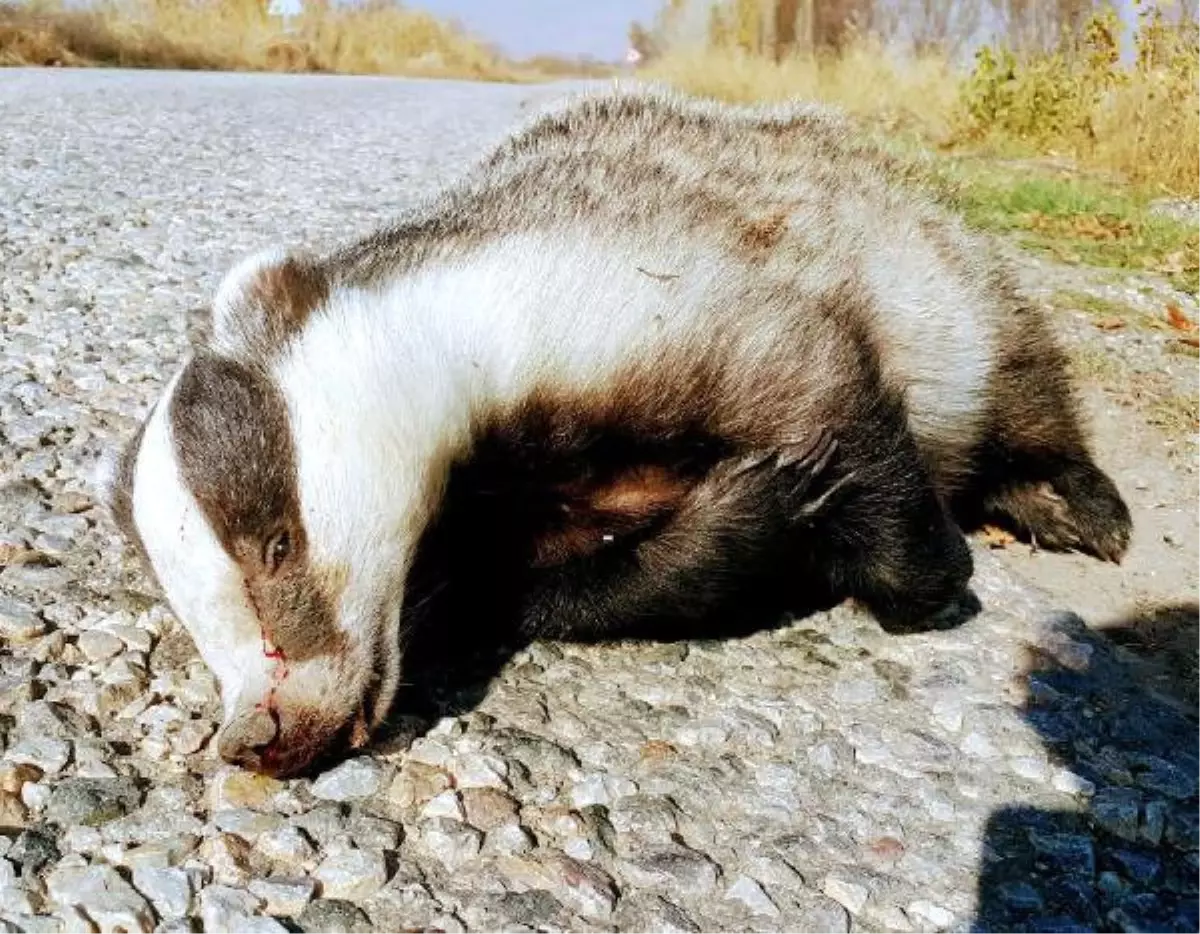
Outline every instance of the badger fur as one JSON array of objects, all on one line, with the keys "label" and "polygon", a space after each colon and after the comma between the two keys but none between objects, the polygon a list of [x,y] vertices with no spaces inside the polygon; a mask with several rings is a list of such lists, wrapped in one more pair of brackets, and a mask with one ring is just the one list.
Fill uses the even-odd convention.
[{"label": "badger fur", "polygon": [[910,627],[968,603],[972,561],[961,530],[984,519],[1003,522],[1048,548],[1081,550],[1116,562],[1127,547],[1131,518],[1112,482],[1092,463],[1059,352],[1039,311],[1021,299],[987,243],[897,179],[884,158],[859,143],[838,116],[807,106],[750,110],[699,103],[656,91],[608,92],[580,97],[536,117],[494,150],[460,181],[378,233],[324,256],[274,252],[250,258],[230,272],[213,301],[210,336],[195,348],[124,452],[110,501],[117,521],[141,552],[220,683],[225,711],[219,754],[255,770],[290,775],[329,751],[364,742],[385,717],[404,672],[404,647],[418,619],[411,594],[451,567],[508,587],[512,622],[526,635],[613,637],[652,622],[686,635],[715,615],[734,613],[769,583],[820,582],[833,596],[858,598],[887,626]]}]

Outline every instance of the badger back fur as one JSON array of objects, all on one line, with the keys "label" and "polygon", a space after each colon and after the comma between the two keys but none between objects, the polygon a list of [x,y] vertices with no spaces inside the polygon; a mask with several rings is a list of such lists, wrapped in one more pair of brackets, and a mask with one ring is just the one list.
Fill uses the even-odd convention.
[{"label": "badger back fur", "polygon": [[807,106],[747,110],[700,103],[659,92],[609,92],[573,100],[536,117],[497,147],[462,180],[380,232],[325,256],[275,252],[252,257],[230,272],[214,300],[211,335],[181,368],[125,453],[112,500],[116,518],[141,550],[220,681],[227,715],[219,749],[226,758],[266,772],[291,773],[346,742],[362,743],[385,716],[403,671],[404,647],[440,577],[455,572],[505,586],[512,622],[529,635],[610,637],[653,622],[686,634],[768,586],[806,581],[864,601],[886,626],[911,627],[965,605],[972,561],[959,528],[990,517],[1056,548],[1079,548],[1115,561],[1127,545],[1130,518],[1116,490],[1088,456],[1060,355],[1038,310],[1021,301],[988,244],[899,180],[883,157],[859,142],[838,115]]}]

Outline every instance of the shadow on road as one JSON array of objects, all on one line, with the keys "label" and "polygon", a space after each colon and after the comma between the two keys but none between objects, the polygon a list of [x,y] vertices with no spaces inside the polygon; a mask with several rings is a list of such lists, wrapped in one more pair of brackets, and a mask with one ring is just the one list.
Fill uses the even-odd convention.
[{"label": "shadow on road", "polygon": [[1068,614],[1027,666],[1024,717],[1039,733],[1052,763],[1078,778],[1080,808],[1068,811],[1015,807],[997,810],[989,819],[984,840],[978,890],[979,909],[974,931],[1200,931],[1197,901],[1197,604],[1162,607],[1097,631]]}]

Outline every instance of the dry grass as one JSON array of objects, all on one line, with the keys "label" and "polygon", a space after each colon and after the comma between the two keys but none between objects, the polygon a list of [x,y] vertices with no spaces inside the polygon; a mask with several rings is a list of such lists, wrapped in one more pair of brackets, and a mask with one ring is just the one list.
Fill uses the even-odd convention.
[{"label": "dry grass", "polygon": [[1144,14],[1136,35],[1135,64],[1121,65],[1120,33],[1110,13],[1095,15],[1079,39],[1065,40],[1059,48],[1023,56],[1002,48],[984,48],[970,71],[957,70],[937,54],[907,55],[892,53],[870,38],[852,39],[838,55],[775,57],[723,41],[669,49],[645,70],[645,75],[698,94],[734,101],[804,98],[829,102],[876,123],[889,132],[912,131],[926,144],[943,150],[985,152],[1012,157],[1050,156],[1071,161],[1084,170],[1108,172],[1145,193],[1172,193],[1194,198],[1200,185],[1200,43],[1194,23],[1174,24],[1151,12]]},{"label": "dry grass", "polygon": [[913,129],[932,139],[946,138],[951,132],[958,78],[945,60],[936,56],[913,57],[892,55],[873,40],[865,39],[853,44],[841,54],[814,57],[790,56],[778,61],[733,47],[689,47],[670,52],[642,71],[641,76],[677,86],[697,95],[738,102],[773,101],[801,98],[832,103],[890,129]]},{"label": "dry grass", "polygon": [[[286,32],[278,19],[265,15],[266,0],[100,0],[85,11],[69,10],[52,0],[0,7],[0,65],[103,65],[132,67],[407,75],[512,81],[535,80],[545,77],[538,66],[512,62],[479,40],[435,16],[383,0],[376,0],[351,7],[310,0]],[[555,62],[559,74],[569,66]]]}]

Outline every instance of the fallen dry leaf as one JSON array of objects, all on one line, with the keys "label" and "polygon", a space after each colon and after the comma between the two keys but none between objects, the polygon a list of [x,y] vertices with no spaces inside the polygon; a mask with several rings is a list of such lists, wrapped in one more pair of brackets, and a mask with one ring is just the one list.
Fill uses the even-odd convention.
[{"label": "fallen dry leaf", "polygon": [[1187,346],[1200,349],[1200,336],[1194,335],[1189,336],[1184,336],[1177,338],[1178,342]]},{"label": "fallen dry leaf", "polygon": [[1194,332],[1198,330],[1198,325],[1187,316],[1178,305],[1172,303],[1167,305],[1167,320],[1171,327],[1181,331],[1190,332]]},{"label": "fallen dry leaf", "polygon": [[644,760],[648,760],[652,762],[660,762],[668,759],[672,757],[677,753],[677,749],[670,743],[662,740],[650,740],[641,746],[640,757]]},{"label": "fallen dry leaf", "polygon": [[996,526],[990,525],[984,525],[980,532],[980,539],[990,548],[1002,548],[1016,542],[1016,537],[1006,530]]},{"label": "fallen dry leaf", "polygon": [[890,836],[884,836],[871,841],[868,846],[871,853],[880,858],[895,861],[905,854],[905,847],[902,841]]}]

